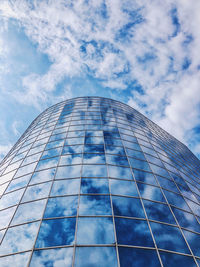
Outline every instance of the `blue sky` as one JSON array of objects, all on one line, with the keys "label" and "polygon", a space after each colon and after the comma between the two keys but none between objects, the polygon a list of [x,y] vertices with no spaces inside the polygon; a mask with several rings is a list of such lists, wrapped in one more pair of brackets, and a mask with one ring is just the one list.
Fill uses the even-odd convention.
[{"label": "blue sky", "polygon": [[188,146],[200,158],[200,55],[199,51],[200,43],[200,2],[195,0],[146,0],[140,1],[130,0],[78,0],[74,1],[58,0],[0,0],[0,7],[0,149],[0,159],[2,159],[36,116],[43,110],[51,105],[68,98],[87,95],[94,95],[108,97],[119,100],[132,106],[152,120]]}]

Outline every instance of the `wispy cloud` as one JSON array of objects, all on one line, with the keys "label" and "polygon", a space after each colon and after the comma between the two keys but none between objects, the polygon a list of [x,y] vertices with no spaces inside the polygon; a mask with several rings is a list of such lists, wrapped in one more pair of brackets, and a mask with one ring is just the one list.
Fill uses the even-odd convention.
[{"label": "wispy cloud", "polygon": [[[59,86],[66,78],[75,79],[93,77],[114,96],[120,100],[120,96],[116,96],[121,89],[127,94],[127,102],[145,114],[179,139],[190,144],[196,153],[200,153],[197,144],[197,135],[191,135],[200,122],[199,113],[200,95],[199,82],[200,60],[199,47],[200,39],[199,18],[200,3],[194,0],[188,1],[184,0],[152,1],[109,0],[95,1],[67,1],[62,0],[54,1],[12,1],[6,0],[0,2],[0,13],[5,26],[11,19],[17,28],[23,29],[26,35],[40,53],[47,55],[49,60],[48,68],[43,72],[39,73],[33,70],[23,74],[19,77],[21,84],[21,90],[16,89],[14,93],[9,91],[9,95],[22,104],[30,105],[39,108],[45,104],[51,104],[63,99]],[[65,96],[71,97],[76,95],[76,88],[69,82]],[[95,94],[99,94],[97,88]],[[2,46],[0,41],[0,51]]]}]

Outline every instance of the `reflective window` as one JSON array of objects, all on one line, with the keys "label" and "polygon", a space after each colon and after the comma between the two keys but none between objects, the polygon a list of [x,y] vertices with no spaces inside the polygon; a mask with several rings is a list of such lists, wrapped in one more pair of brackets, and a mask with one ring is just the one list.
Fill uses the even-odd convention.
[{"label": "reflective window", "polygon": [[75,266],[78,267],[98,266],[99,267],[108,267],[113,266],[111,267],[116,267],[118,266],[117,262],[117,258],[116,251],[115,247],[77,247],[76,249],[75,262]]},{"label": "reflective window", "polygon": [[69,154],[71,155],[66,155],[61,157],[60,160],[59,165],[68,165],[81,164],[82,162],[82,154]]},{"label": "reflective window", "polygon": [[33,184],[35,184],[48,181],[53,179],[55,174],[56,170],[55,168],[51,168],[51,169],[44,170],[36,172],[34,172],[30,181],[30,185]]},{"label": "reflective window", "polygon": [[24,189],[20,189],[20,190],[15,191],[8,194],[3,195],[0,200],[0,209],[3,209],[8,207],[11,206],[18,204],[21,198],[24,191]]},{"label": "reflective window", "polygon": [[124,179],[131,180],[133,179],[132,174],[129,168],[120,167],[114,166],[109,165],[108,167],[109,171],[109,176],[113,178]]},{"label": "reflective window", "polygon": [[138,196],[137,190],[136,187],[135,182],[131,181],[127,181],[111,179],[109,181],[111,189],[111,194],[121,195],[134,196]]},{"label": "reflective window", "polygon": [[[144,266],[153,267],[159,267],[161,266],[156,252],[155,250],[143,249],[135,248],[131,248],[119,247],[119,252],[120,266],[123,267],[140,267]],[[172,265],[168,265],[166,266],[170,266]]]},{"label": "reflective window", "polygon": [[186,253],[190,254],[189,251],[189,250],[183,237],[179,229],[179,228],[168,225],[150,222],[151,227],[157,244],[158,248],[166,249],[168,250]]},{"label": "reflective window", "polygon": [[14,207],[0,211],[0,216],[1,220],[0,221],[0,229],[7,227],[10,222],[11,219],[14,214],[14,213],[16,209],[16,207]]},{"label": "reflective window", "polygon": [[89,195],[87,196],[80,196],[79,209],[79,215],[111,215],[112,213],[111,211],[110,198],[109,196]]},{"label": "reflective window", "polygon": [[117,235],[118,243],[124,245],[144,246],[147,247],[154,247],[154,245],[149,228],[147,222],[142,220],[127,219],[121,218],[115,218],[115,222]]},{"label": "reflective window", "polygon": [[31,174],[27,175],[26,175],[20,178],[19,178],[12,180],[7,189],[6,192],[8,192],[19,189],[27,185],[30,179],[31,175]]},{"label": "reflective window", "polygon": [[133,172],[134,172],[134,176],[137,181],[143,182],[149,184],[157,185],[156,179],[155,178],[153,174],[148,172],[146,172],[139,170],[134,169]]},{"label": "reflective window", "polygon": [[77,212],[78,197],[76,196],[69,196],[65,197],[62,197],[50,198],[48,201],[44,216],[44,218],[60,217],[65,216],[75,216]]},{"label": "reflective window", "polygon": [[114,214],[116,215],[132,217],[136,217],[143,218],[145,217],[144,213],[143,208],[139,199],[125,197],[121,197],[113,196],[112,199]]},{"label": "reflective window", "polygon": [[200,235],[195,233],[190,232],[185,230],[183,230],[184,236],[185,234],[186,239],[189,244],[189,245],[192,250],[194,255],[196,256],[200,256],[200,249],[199,245],[200,241]]},{"label": "reflective window", "polygon": [[172,224],[176,224],[175,220],[168,206],[164,204],[152,202],[147,200],[143,200],[144,205],[147,215],[149,219],[155,220],[163,222],[166,222]]},{"label": "reflective window", "polygon": [[49,193],[51,185],[51,182],[48,182],[40,184],[33,186],[29,186],[26,190],[24,195],[22,199],[23,202],[34,200],[42,198],[47,197]]},{"label": "reflective window", "polygon": [[44,209],[46,202],[46,200],[40,200],[38,201],[30,202],[28,203],[19,205],[16,212],[11,224],[12,225],[28,222],[36,220],[41,219]]},{"label": "reflective window", "polygon": [[[64,218],[64,219],[44,220],[41,225],[40,229],[36,243],[36,248],[40,248],[47,247],[65,245],[72,245],[74,242],[75,227],[76,219],[74,218]],[[54,233],[53,235],[51,234]]]},{"label": "reflective window", "polygon": [[156,187],[149,185],[141,183],[137,183],[140,193],[142,198],[146,198],[146,199],[158,201],[165,202],[165,200],[161,191],[158,187]]},{"label": "reflective window", "polygon": [[58,163],[59,157],[55,157],[55,158],[46,159],[39,161],[37,166],[36,169],[37,170],[47,169],[49,168],[56,167]]},{"label": "reflective window", "polygon": [[58,166],[56,175],[55,179],[63,179],[80,177],[81,173],[81,165],[77,165],[75,167],[73,166],[69,166],[59,167]]},{"label": "reflective window", "polygon": [[108,180],[106,179],[102,179],[96,178],[98,179],[92,178],[82,178],[81,181],[81,193],[85,194],[90,193],[101,194],[105,194],[109,193]]},{"label": "reflective window", "polygon": [[20,251],[28,250],[32,248],[34,243],[35,238],[38,230],[39,225],[39,221],[34,223],[25,224],[15,227],[9,228],[2,242],[0,249],[0,255],[11,253],[14,253]]},{"label": "reflective window", "polygon": [[54,266],[56,267],[59,263],[59,266],[71,267],[72,265],[73,252],[73,248],[58,248],[56,249],[39,250],[35,251],[34,252],[31,260],[30,267],[35,267],[35,266],[39,267],[48,266],[46,267]]},{"label": "reflective window", "polygon": [[163,252],[161,251],[159,252],[164,266],[176,267],[179,266],[185,266],[196,267],[196,263],[194,261],[192,257],[190,257],[173,253]]},{"label": "reflective window", "polygon": [[79,218],[78,222],[77,237],[77,243],[80,244],[113,244],[115,241],[114,236],[113,223],[112,218],[104,218],[98,217],[96,218],[92,217],[88,218],[87,217],[83,218]]},{"label": "reflective window", "polygon": [[12,266],[14,262],[15,267],[19,267],[26,266],[28,264],[29,258],[31,253],[29,252],[25,253],[22,253],[18,254],[5,257],[0,258],[0,265],[1,267],[5,267]]},{"label": "reflective window", "polygon": [[79,193],[80,179],[68,179],[70,180],[66,180],[54,181],[51,192],[50,196],[55,196],[68,195],[75,194]]},{"label": "reflective window", "polygon": [[106,165],[83,165],[82,172],[82,177],[107,177],[107,170]]}]

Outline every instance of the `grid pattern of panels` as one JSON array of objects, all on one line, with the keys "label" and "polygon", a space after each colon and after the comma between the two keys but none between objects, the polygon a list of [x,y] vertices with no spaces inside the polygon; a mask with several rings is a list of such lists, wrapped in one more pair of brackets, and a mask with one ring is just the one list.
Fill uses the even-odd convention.
[{"label": "grid pattern of panels", "polygon": [[11,266],[14,261],[16,267],[27,266],[96,266],[100,267],[113,266],[165,266],[200,266],[200,188],[199,162],[189,149],[145,117],[133,109],[122,103],[109,99],[94,97],[86,97],[64,101],[44,111],[30,126],[0,165],[0,266]]}]

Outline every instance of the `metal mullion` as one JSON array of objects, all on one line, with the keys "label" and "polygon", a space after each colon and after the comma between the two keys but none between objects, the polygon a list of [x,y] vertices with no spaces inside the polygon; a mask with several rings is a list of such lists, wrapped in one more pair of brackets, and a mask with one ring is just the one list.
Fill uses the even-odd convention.
[{"label": "metal mullion", "polygon": [[[75,256],[77,244],[77,232],[78,226],[79,210],[80,199],[81,189],[82,174],[83,166],[83,159],[85,143],[86,129],[84,131],[84,143],[80,145],[84,146],[82,148],[82,161],[81,166],[80,179],[80,183],[78,197],[77,210],[76,219],[75,232],[74,239],[74,243],[73,248],[74,246],[73,252],[72,263],[72,267],[75,265]],[[85,112],[87,112],[88,106],[88,99],[87,97],[87,101],[86,103],[87,107]],[[84,105],[83,106],[84,108]],[[85,118],[85,115],[84,116]]]},{"label": "metal mullion", "polygon": [[[28,267],[30,265],[31,261],[35,246],[39,233],[43,219],[46,208],[50,195],[53,185],[57,171],[58,167],[59,160],[58,159],[57,167],[53,167],[56,168],[55,175],[54,173],[54,177],[51,181],[51,184],[49,192],[47,197],[43,199],[46,199],[46,203],[44,207],[43,213],[41,217],[40,222],[37,233],[35,239],[35,240],[32,247],[31,252],[27,266]],[[48,140],[49,140],[52,135],[52,133],[56,126],[56,124],[55,124],[53,129],[52,130],[51,135],[50,135]],[[43,152],[41,154],[40,159],[45,149],[46,145],[45,145]],[[60,115],[61,113],[63,111],[60,111]],[[58,117],[57,122],[59,118],[60,117]],[[46,144],[48,143],[48,142],[47,140]],[[31,180],[30,178],[29,182],[30,184],[30,180]],[[61,153],[60,156],[58,157],[61,157]],[[40,160],[39,158],[38,163]],[[52,112],[51,115],[53,112],[52,110]],[[36,166],[35,169],[37,166],[36,164]],[[64,143],[63,144],[64,146]]]},{"label": "metal mullion", "polygon": [[[154,243],[155,249],[157,253],[157,255],[159,259],[161,266],[164,267],[160,256],[156,242],[151,228],[149,221],[144,205],[139,189],[137,183],[136,179],[135,179],[133,171],[131,167],[128,155],[127,155],[125,147],[124,146],[124,150],[128,161],[129,162],[130,170],[134,179],[136,187],[139,197],[140,200],[142,205],[145,216],[150,232]],[[120,136],[121,138],[121,135],[119,131]],[[134,132],[133,135],[134,137]],[[123,140],[122,143],[123,145]]]}]

